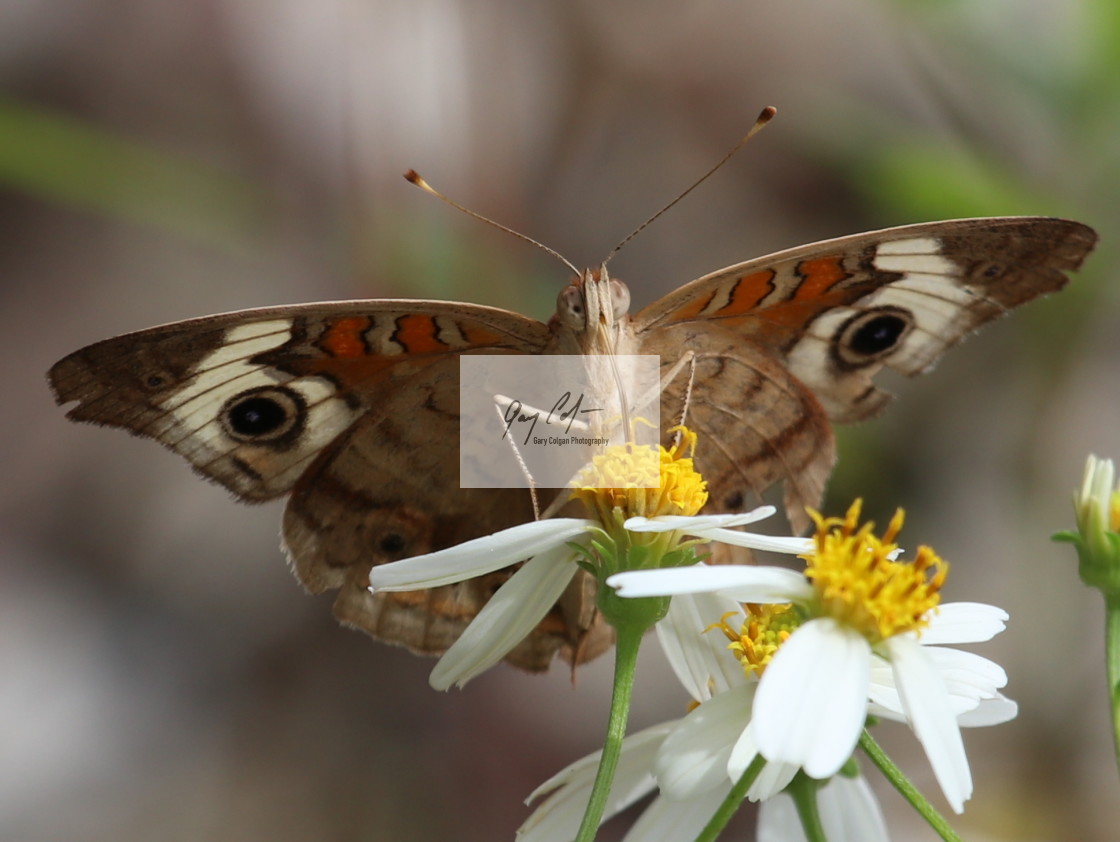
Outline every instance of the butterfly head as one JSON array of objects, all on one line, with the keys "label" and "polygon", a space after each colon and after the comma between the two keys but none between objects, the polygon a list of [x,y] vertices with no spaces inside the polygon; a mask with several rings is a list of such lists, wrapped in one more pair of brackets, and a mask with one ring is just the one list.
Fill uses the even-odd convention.
[{"label": "butterfly head", "polygon": [[604,265],[598,269],[585,270],[581,275],[573,279],[558,295],[556,315],[553,320],[554,326],[585,336],[603,336],[608,343],[613,342],[618,326],[626,317],[630,303],[630,292],[622,281],[610,277]]}]

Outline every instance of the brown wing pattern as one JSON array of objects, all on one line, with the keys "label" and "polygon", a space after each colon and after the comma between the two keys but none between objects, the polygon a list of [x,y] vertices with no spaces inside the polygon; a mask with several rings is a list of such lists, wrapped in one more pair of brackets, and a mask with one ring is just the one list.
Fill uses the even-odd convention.
[{"label": "brown wing pattern", "polygon": [[872,378],[884,365],[911,376],[929,369],[944,351],[984,323],[1031,299],[1060,289],[1096,243],[1095,231],[1079,223],[1053,218],[1011,217],[949,221],[900,227],[811,244],[733,266],[696,280],[643,310],[634,318],[639,332],[648,333],[663,325],[698,322],[716,324],[753,340],[786,363],[797,378],[811,388],[833,420],[847,422],[868,417],[883,409],[890,396],[873,385]]},{"label": "brown wing pattern", "polygon": [[[692,352],[691,362],[671,381],[661,396],[662,427],[667,428],[683,419],[700,436],[695,464],[708,483],[710,497],[707,510],[715,512],[743,511],[775,482],[783,481],[786,514],[798,531],[808,525],[805,506],[818,506],[835,458],[835,445],[829,421],[813,394],[790,373],[777,357],[753,341],[720,326],[692,323],[659,330],[650,338],[657,344]],[[662,350],[662,374],[667,377],[681,352],[669,357]]]},{"label": "brown wing pattern", "polygon": [[[354,301],[254,310],[178,323],[107,340],[76,352],[56,364],[48,375],[58,403],[77,403],[67,412],[71,419],[121,427],[155,439],[184,456],[197,471],[251,502],[291,494],[284,518],[284,538],[298,577],[311,592],[340,588],[335,610],[342,621],[429,654],[444,650],[503,579],[498,576],[429,591],[372,596],[365,590],[371,565],[452,545],[533,518],[527,491],[463,490],[458,487],[458,358],[461,353],[540,353],[551,337],[545,325],[503,310],[450,302]],[[544,669],[557,649],[571,646],[585,653],[603,645],[584,638],[589,619],[578,630],[559,608],[510,659],[527,668]]]},{"label": "brown wing pattern", "polygon": [[807,245],[723,269],[691,283],[642,310],[634,319],[635,330],[646,352],[660,351],[664,373],[689,350],[695,355],[694,369],[681,372],[664,398],[665,417],[679,420],[689,373],[693,377],[686,418],[704,437],[698,460],[712,490],[710,510],[729,511],[741,508],[748,491],[758,495],[777,480],[784,480],[787,513],[797,528],[805,524],[803,505],[817,505],[835,455],[828,421],[855,421],[877,413],[890,399],[871,379],[884,365],[911,376],[927,369],[950,347],[978,326],[1035,297],[1060,289],[1096,243],[1096,233],[1080,223],[1048,218],[1001,218],[952,221],[901,227]]}]

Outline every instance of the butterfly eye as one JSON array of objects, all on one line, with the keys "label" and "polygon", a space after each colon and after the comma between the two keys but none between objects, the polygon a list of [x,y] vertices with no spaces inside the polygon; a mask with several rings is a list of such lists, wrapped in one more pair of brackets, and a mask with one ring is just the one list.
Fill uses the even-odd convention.
[{"label": "butterfly eye", "polygon": [[584,300],[583,290],[574,284],[570,284],[561,291],[558,297],[557,308],[557,313],[563,323],[568,327],[575,329],[582,329],[586,324],[586,306]]},{"label": "butterfly eye", "polygon": [[272,442],[297,435],[302,427],[305,407],[302,397],[296,392],[290,389],[272,387],[265,387],[240,393],[229,400],[223,408],[220,416],[222,425],[228,435],[235,440],[245,442]]},{"label": "butterfly eye", "polygon": [[847,321],[837,332],[834,342],[834,354],[839,362],[850,367],[862,366],[881,358],[895,349],[908,333],[913,323],[912,314],[902,308],[884,307],[861,313]]},{"label": "butterfly eye", "polygon": [[627,287],[623,282],[616,279],[610,279],[610,290],[612,301],[612,309],[613,315],[616,320],[620,319],[628,312],[630,305],[630,294]]}]

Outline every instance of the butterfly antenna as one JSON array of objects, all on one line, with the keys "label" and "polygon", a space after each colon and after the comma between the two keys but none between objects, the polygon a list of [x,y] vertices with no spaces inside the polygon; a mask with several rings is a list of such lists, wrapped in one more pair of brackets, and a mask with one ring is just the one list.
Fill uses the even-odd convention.
[{"label": "butterfly antenna", "polygon": [[717,171],[729,160],[760,130],[776,115],[776,108],[767,105],[762,111],[751,128],[732,148],[723,158],[686,189],[670,202],[645,221],[613,248],[603,262],[604,265],[631,240],[662,215],[673,207]]},{"label": "butterfly antenna", "polygon": [[406,180],[449,205],[473,218],[507,233],[542,250],[560,261],[576,275],[581,275],[580,271],[569,261],[555,250],[521,233],[467,208],[451,199],[430,186],[416,171],[411,169],[404,173]]}]

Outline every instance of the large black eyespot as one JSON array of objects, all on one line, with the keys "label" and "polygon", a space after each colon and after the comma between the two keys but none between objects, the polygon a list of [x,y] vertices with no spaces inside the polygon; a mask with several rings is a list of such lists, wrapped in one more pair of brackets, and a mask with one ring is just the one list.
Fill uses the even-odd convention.
[{"label": "large black eyespot", "polygon": [[231,398],[223,408],[220,418],[225,431],[234,439],[246,442],[272,442],[298,434],[302,426],[305,408],[302,396],[293,390],[279,387],[264,387],[243,392]]},{"label": "large black eyespot", "polygon": [[907,326],[907,322],[897,315],[880,315],[862,324],[854,333],[851,338],[851,348],[858,353],[870,356],[880,353],[893,347]]},{"label": "large black eyespot", "polygon": [[847,321],[837,332],[834,342],[834,352],[838,360],[848,366],[862,366],[881,358],[896,348],[908,333],[913,323],[913,316],[909,311],[894,307],[881,307],[857,315]]}]

